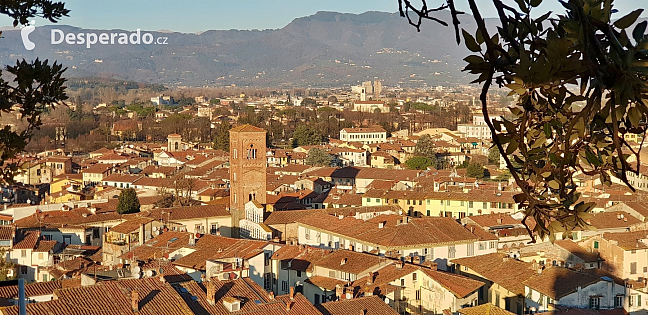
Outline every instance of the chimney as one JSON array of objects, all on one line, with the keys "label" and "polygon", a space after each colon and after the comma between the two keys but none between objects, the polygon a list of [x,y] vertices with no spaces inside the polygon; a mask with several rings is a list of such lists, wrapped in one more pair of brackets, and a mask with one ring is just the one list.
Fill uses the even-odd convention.
[{"label": "chimney", "polygon": [[286,311],[289,312],[291,310],[291,306],[293,302],[292,301],[288,301],[286,304]]},{"label": "chimney", "polygon": [[498,218],[497,220],[497,224],[502,224],[503,220],[502,222],[502,218]]},{"label": "chimney", "polygon": [[372,285],[374,280],[374,276],[373,272],[369,272],[368,274],[367,281],[367,285]]},{"label": "chimney", "polygon": [[380,223],[379,221],[378,228],[381,229],[385,226],[385,221],[381,221]]},{"label": "chimney", "polygon": [[164,275],[161,274],[159,278],[162,283],[165,283],[166,281],[166,277],[165,279]]},{"label": "chimney", "polygon": [[131,292],[131,304],[132,310],[134,313],[138,313],[139,311],[139,296],[138,291],[134,290],[132,291]]},{"label": "chimney", "polygon": [[347,259],[346,258],[342,258],[340,264],[341,265],[345,265],[347,261]]},{"label": "chimney", "polygon": [[206,284],[207,294],[206,298],[208,302],[210,305],[214,305],[215,303],[215,289],[214,285],[210,282],[207,282]]},{"label": "chimney", "polygon": [[337,284],[336,287],[336,295],[340,301],[341,300],[344,299],[344,289],[341,285]]},{"label": "chimney", "polygon": [[294,299],[294,288],[292,285],[290,288],[290,294],[289,296],[291,301],[295,300]]},{"label": "chimney", "polygon": [[274,292],[272,291],[270,291],[268,295],[269,299],[270,300],[274,300],[275,298]]}]

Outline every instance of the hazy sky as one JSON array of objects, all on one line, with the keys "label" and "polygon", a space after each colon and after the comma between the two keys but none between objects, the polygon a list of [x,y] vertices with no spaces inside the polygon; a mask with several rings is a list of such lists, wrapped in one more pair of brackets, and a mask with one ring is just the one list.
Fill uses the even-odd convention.
[{"label": "hazy sky", "polygon": [[[207,30],[230,29],[274,29],[283,27],[295,18],[314,14],[318,11],[331,11],[353,13],[362,13],[368,11],[396,12],[398,8],[398,0],[223,0],[68,0],[64,1],[70,11],[70,18],[65,18],[59,23],[86,28],[134,30],[138,28],[148,30],[159,30],[164,29],[183,32],[195,32]],[[615,7],[621,12],[629,12],[637,8],[647,8],[648,0],[616,0]],[[564,11],[557,0],[544,0],[544,4],[538,10]],[[494,17],[494,11],[487,9],[489,0],[478,0],[477,4],[482,3],[484,17]],[[468,11],[467,0],[455,0],[459,10]],[[3,15],[0,19],[0,25],[11,25],[11,20]],[[36,26],[50,24],[45,20],[36,18]],[[429,0],[428,5],[442,3],[442,0]]]}]

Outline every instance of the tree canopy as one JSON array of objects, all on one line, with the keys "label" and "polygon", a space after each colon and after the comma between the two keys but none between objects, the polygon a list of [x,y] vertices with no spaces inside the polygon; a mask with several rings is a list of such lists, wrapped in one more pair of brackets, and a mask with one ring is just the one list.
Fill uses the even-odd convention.
[{"label": "tree canopy", "polygon": [[434,158],[436,152],[434,144],[430,135],[424,134],[426,135],[421,136],[417,142],[415,148],[415,155],[420,156],[431,158]]},{"label": "tree canopy", "polygon": [[226,122],[221,122],[215,130],[215,134],[213,142],[213,149],[219,149],[224,151],[229,152],[230,145],[229,130],[231,129],[231,125]]},{"label": "tree canopy", "polygon": [[[588,226],[586,222],[595,204],[582,202],[574,178],[577,173],[599,178],[603,184],[611,185],[611,177],[615,177],[635,191],[627,177],[628,172],[639,173],[640,148],[634,148],[623,139],[626,134],[645,135],[647,129],[648,101],[648,39],[646,35],[647,22],[634,23],[644,9],[638,9],[625,15],[616,15],[612,0],[576,0],[560,1],[566,11],[560,15],[549,13],[538,16],[531,13],[543,0],[516,0],[517,7],[511,7],[498,0],[480,2],[480,6],[490,5],[498,12],[497,33],[492,33],[493,28],[487,28],[476,0],[467,0],[477,30],[460,29],[461,12],[457,11],[452,0],[436,8],[428,8],[425,0],[419,8],[408,0],[399,0],[401,15],[419,30],[423,19],[449,24],[430,14],[437,11],[449,9],[457,43],[463,38],[464,44],[473,54],[464,59],[467,64],[464,70],[477,76],[473,83],[482,84],[480,100],[485,121],[513,179],[521,191],[513,198],[525,214],[523,224],[529,216],[537,223],[532,230],[526,226],[530,235],[555,239],[555,233]],[[513,119],[491,118],[487,95],[493,84],[507,88],[518,100],[510,109]]]},{"label": "tree canopy", "polygon": [[479,179],[483,179],[484,177],[484,168],[482,164],[477,162],[472,162],[472,161],[468,163],[466,170],[466,175],[469,177],[473,177]]},{"label": "tree canopy", "polygon": [[306,165],[317,166],[330,166],[332,159],[330,154],[323,149],[316,147],[309,149],[306,161]]},{"label": "tree canopy", "polygon": [[[38,57],[35,61],[18,60],[15,65],[7,65],[0,79],[0,112],[5,113],[18,114],[21,119],[26,121],[26,126],[18,129],[13,129],[8,124],[0,130],[0,182],[12,182],[13,176],[18,170],[18,162],[6,162],[10,160],[15,161],[17,154],[23,151],[34,132],[41,124],[41,115],[48,107],[62,104],[68,97],[66,93],[64,84],[66,80],[61,76],[67,68],[56,62],[50,64],[48,60],[40,61]],[[27,25],[32,18],[41,17],[55,23],[63,17],[68,16],[69,10],[65,8],[64,3],[46,0],[22,1],[11,0],[0,3],[0,13],[13,19],[13,26]],[[15,105],[19,106],[19,110],[13,110]]]},{"label": "tree canopy", "polygon": [[308,125],[300,125],[296,127],[296,128],[293,134],[294,144],[297,146],[312,145],[316,145],[321,143],[322,137],[320,133],[317,129],[312,126]]},{"label": "tree canopy", "polygon": [[122,190],[119,196],[119,201],[117,207],[117,213],[122,214],[135,213],[140,211],[140,203],[134,188],[128,188],[123,190]]},{"label": "tree canopy", "polygon": [[429,168],[427,167],[434,166],[435,166],[435,161],[432,159],[425,156],[416,156],[407,160],[405,163],[408,169],[419,170],[425,170]]}]

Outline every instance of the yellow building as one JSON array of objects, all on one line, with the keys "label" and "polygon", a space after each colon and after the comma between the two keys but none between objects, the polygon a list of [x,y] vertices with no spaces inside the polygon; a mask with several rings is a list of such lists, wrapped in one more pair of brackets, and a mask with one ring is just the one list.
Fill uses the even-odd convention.
[{"label": "yellow building", "polygon": [[362,206],[390,205],[394,204],[400,206],[404,213],[413,216],[440,216],[451,217],[459,219],[469,216],[494,213],[513,213],[518,211],[517,206],[512,197],[514,192],[492,191],[487,191],[474,189],[467,192],[420,192],[400,190],[389,191],[387,192],[379,190],[369,190],[363,195],[362,202]]}]

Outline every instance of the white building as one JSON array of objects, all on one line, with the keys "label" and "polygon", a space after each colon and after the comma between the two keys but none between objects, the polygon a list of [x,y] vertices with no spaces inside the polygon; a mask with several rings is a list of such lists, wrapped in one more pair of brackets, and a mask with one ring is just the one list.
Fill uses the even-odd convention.
[{"label": "white building", "polygon": [[367,128],[345,128],[340,131],[340,140],[347,142],[360,142],[366,144],[381,143],[386,142],[387,136],[386,130],[381,127],[371,127]]},{"label": "white building", "polygon": [[263,223],[264,217],[264,207],[255,200],[245,203],[245,218],[239,222],[241,236],[244,238],[263,240],[271,240],[272,236],[272,230]]},{"label": "white building", "polygon": [[354,111],[373,113],[375,113],[377,109],[378,110],[383,113],[389,113],[390,111],[390,107],[382,101],[370,101],[362,100],[360,101],[355,101],[353,105]]},{"label": "white building", "polygon": [[[328,249],[345,249],[361,252],[376,252],[391,257],[416,257],[422,261],[432,261],[438,264],[439,270],[447,270],[450,259],[474,256],[496,252],[497,248],[496,237],[485,239],[482,232],[477,230],[471,231],[459,224],[451,218],[443,217],[432,217],[414,218],[398,215],[382,215],[366,220],[356,219],[352,217],[336,216],[320,213],[297,219],[298,231],[298,243]],[[484,246],[489,242],[494,242],[493,246]]]},{"label": "white building", "polygon": [[457,131],[464,134],[466,138],[467,137],[472,137],[480,139],[492,139],[492,135],[489,128],[486,123],[484,117],[480,115],[473,115],[473,124],[457,124]]}]

